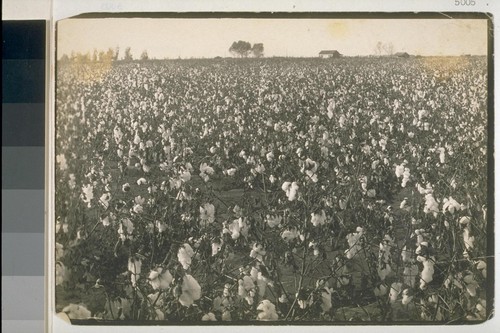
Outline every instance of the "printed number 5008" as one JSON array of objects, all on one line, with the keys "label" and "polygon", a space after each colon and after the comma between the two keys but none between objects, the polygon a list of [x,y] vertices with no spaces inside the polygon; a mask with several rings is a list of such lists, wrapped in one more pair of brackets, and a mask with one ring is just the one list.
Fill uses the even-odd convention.
[{"label": "printed number 5008", "polygon": [[473,6],[477,3],[476,2],[475,0],[455,0],[455,6]]}]

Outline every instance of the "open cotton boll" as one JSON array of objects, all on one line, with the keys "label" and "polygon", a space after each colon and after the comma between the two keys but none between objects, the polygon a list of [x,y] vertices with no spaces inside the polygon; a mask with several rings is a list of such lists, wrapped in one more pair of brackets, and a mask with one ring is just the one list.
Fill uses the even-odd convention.
[{"label": "open cotton boll", "polygon": [[200,220],[205,224],[210,224],[214,222],[215,220],[215,207],[214,205],[209,203],[205,203],[204,205],[199,208],[200,214]]},{"label": "open cotton boll", "polygon": [[399,178],[404,175],[403,174],[405,170],[404,164],[400,164],[402,165],[396,165],[395,172],[397,178]]},{"label": "open cotton boll", "polygon": [[414,296],[410,295],[410,290],[408,289],[404,289],[402,293],[402,304],[405,305],[409,304],[413,299],[413,297]]},{"label": "open cotton boll", "polygon": [[282,216],[278,215],[273,216],[269,215],[266,216],[266,221],[268,225],[272,228],[276,227],[277,226],[281,223],[282,219]]},{"label": "open cotton boll", "polygon": [[311,216],[311,222],[316,228],[316,226],[325,224],[327,219],[326,214],[324,210],[321,210],[321,213],[317,214],[318,213],[312,213]]},{"label": "open cotton boll", "polygon": [[130,257],[128,263],[128,271],[131,272],[131,281],[133,286],[136,286],[136,283],[139,276],[141,272],[142,263],[140,259],[132,257]]},{"label": "open cotton boll", "polygon": [[402,290],[402,283],[398,282],[395,282],[391,284],[391,285],[389,293],[389,298],[391,302],[395,302],[397,299]]},{"label": "open cotton boll", "polygon": [[72,304],[70,304],[63,308],[62,312],[66,314],[67,315],[69,319],[87,319],[91,318],[91,312],[83,305],[70,303]]},{"label": "open cotton boll", "polygon": [[467,250],[473,249],[474,247],[475,238],[471,233],[470,229],[467,226],[465,229],[464,227],[463,236],[464,244]]},{"label": "open cotton boll", "polygon": [[217,320],[214,313],[210,312],[202,316],[201,320],[204,321],[217,321]]},{"label": "open cotton boll", "polygon": [[257,320],[266,321],[271,321],[278,320],[278,315],[276,311],[275,305],[268,300],[264,300],[257,306],[257,311],[259,311],[259,313],[257,317]]},{"label": "open cotton boll", "polygon": [[487,270],[487,265],[485,261],[481,260],[480,259],[477,263],[476,267],[482,274],[484,278],[486,278]]},{"label": "open cotton boll", "polygon": [[186,270],[190,267],[192,260],[191,260],[194,254],[194,250],[192,248],[189,244],[185,243],[179,248],[177,256],[178,258],[179,263],[181,263],[182,267]]},{"label": "open cotton boll", "polygon": [[420,275],[421,276],[420,283],[420,289],[424,290],[426,288],[429,283],[433,281],[434,267],[434,260],[430,258],[428,259],[422,256],[417,256],[417,260],[421,262],[423,262],[422,263],[424,267]]},{"label": "open cotton boll", "polygon": [[190,275],[184,275],[181,287],[182,292],[179,298],[179,301],[183,306],[188,307],[192,305],[195,301],[201,299],[201,287],[195,278]]},{"label": "open cotton boll", "polygon": [[456,211],[461,210],[461,204],[459,203],[454,199],[450,196],[449,198],[444,198],[443,201],[443,213],[445,213],[447,211],[451,213],[452,214]]},{"label": "open cotton boll", "polygon": [[282,190],[285,191],[287,197],[289,201],[294,201],[296,198],[299,187],[297,183],[295,182],[287,182],[289,181],[282,183]]},{"label": "open cotton boll", "polygon": [[154,290],[161,289],[167,289],[170,285],[173,280],[171,273],[167,270],[161,267],[159,267],[150,271],[149,277],[148,277],[150,281],[149,282],[151,286],[152,286]]},{"label": "open cotton boll", "polygon": [[384,284],[380,284],[380,285],[374,288],[374,295],[377,297],[379,297],[383,296],[387,294],[387,288]]}]

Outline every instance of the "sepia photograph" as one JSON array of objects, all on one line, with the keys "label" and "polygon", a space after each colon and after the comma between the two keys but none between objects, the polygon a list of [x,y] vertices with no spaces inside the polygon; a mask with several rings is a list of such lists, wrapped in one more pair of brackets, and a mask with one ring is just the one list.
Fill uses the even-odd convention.
[{"label": "sepia photograph", "polygon": [[357,325],[423,324],[430,325],[483,323],[493,316],[493,152],[492,21],[486,14],[390,13],[340,14],[288,13],[112,14],[86,14],[56,22],[55,111],[55,148],[54,245],[54,295],[56,315],[76,325]]}]

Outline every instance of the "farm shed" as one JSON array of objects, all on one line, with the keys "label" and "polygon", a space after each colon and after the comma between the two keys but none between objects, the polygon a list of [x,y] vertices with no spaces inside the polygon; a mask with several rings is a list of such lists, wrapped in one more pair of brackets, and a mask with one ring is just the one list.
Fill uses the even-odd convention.
[{"label": "farm shed", "polygon": [[393,55],[400,58],[408,58],[411,56],[406,52],[398,52]]},{"label": "farm shed", "polygon": [[342,56],[337,50],[323,50],[319,52],[319,57],[322,58],[338,58]]}]

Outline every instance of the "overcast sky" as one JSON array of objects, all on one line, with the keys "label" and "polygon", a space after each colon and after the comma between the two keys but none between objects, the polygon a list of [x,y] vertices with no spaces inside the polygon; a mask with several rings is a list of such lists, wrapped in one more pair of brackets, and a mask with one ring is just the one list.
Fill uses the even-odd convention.
[{"label": "overcast sky", "polygon": [[374,54],[376,42],[392,43],[395,52],[404,51],[411,54],[428,55],[459,55],[464,54],[487,55],[487,21],[480,19],[461,20],[457,19],[218,19],[170,19],[120,18],[108,18],[104,19],[69,19],[58,22],[58,59],[65,53],[69,55],[72,51],[85,53],[89,51],[120,47],[120,59],[125,48],[130,46],[135,59],[146,49],[150,57],[161,58],[176,58],[231,56],[228,50],[233,41],[242,40],[252,43],[264,43],[265,56],[292,56],[303,57],[316,56],[320,50],[334,49],[347,56]]}]

